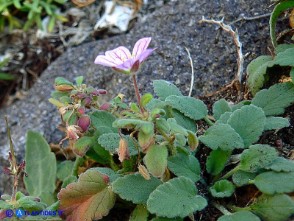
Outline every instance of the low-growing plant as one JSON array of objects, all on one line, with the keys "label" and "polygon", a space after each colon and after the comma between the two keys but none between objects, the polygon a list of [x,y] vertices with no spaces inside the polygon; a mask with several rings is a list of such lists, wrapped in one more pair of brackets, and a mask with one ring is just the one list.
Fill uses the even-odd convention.
[{"label": "low-growing plant", "polygon": [[[65,4],[66,0],[31,0],[33,1],[25,0],[0,0],[0,31],[4,31],[4,28],[8,26],[10,30],[17,28],[23,28],[26,32],[32,25],[37,25],[41,29],[45,28],[42,22],[42,18],[48,16],[49,18],[48,25],[47,23],[46,27],[50,33],[53,29],[57,20],[66,21],[66,18],[58,13],[58,9],[59,9],[61,5]],[[23,24],[22,20],[22,16],[25,16],[26,20]]]},{"label": "low-growing plant", "polygon": [[294,0],[284,0],[286,1],[281,1],[276,5],[271,14],[270,23],[270,35],[272,44],[274,48],[273,54],[272,56],[264,55],[260,56],[255,59],[249,64],[247,68],[248,80],[247,79],[248,86],[252,94],[255,95],[264,85],[269,79],[269,74],[272,73],[275,75],[282,73],[286,75],[290,75],[291,81],[294,82],[294,61],[293,57],[294,51],[294,44],[282,44],[278,45],[277,41],[276,32],[276,26],[278,18],[281,13],[289,9],[294,8]]},{"label": "low-growing plant", "polygon": [[[152,38],[143,38],[135,44],[132,54],[124,47],[117,48],[97,57],[94,63],[111,67],[117,71],[132,76],[137,101],[129,104],[124,102],[124,96],[120,94],[108,102],[102,103],[100,97],[107,93],[106,90],[93,88],[83,83],[83,77],[77,77],[73,83],[64,78],[58,77],[55,81],[55,89],[49,101],[58,108],[65,131],[65,136],[58,145],[67,160],[58,162],[42,136],[35,132],[28,132],[25,158],[27,176],[25,180],[26,189],[31,196],[41,199],[38,209],[43,209],[60,210],[68,220],[83,220],[87,221],[98,220],[108,215],[113,207],[132,208],[129,220],[140,221],[183,220],[186,216],[192,219],[193,215],[209,206],[214,206],[224,214],[218,218],[219,221],[236,220],[251,220],[284,221],[294,214],[294,200],[288,195],[294,191],[294,162],[279,155],[273,146],[257,143],[264,131],[281,129],[290,125],[289,119],[278,116],[284,113],[286,107],[294,103],[294,84],[290,82],[277,84],[257,92],[253,100],[246,100],[236,104],[230,104],[224,99],[215,102],[212,109],[212,115],[203,101],[195,98],[183,95],[177,87],[169,82],[162,80],[153,81],[154,95],[147,93],[141,96],[137,84],[136,76],[142,63],[154,50],[147,48]],[[251,188],[254,196],[244,205],[232,205],[234,194],[238,199],[238,189]],[[1,214],[5,209],[28,208],[20,204],[12,203],[11,198],[2,198],[0,202]],[[200,162],[196,157],[202,148],[210,148],[209,155]],[[201,122],[203,133],[199,135],[198,126]],[[34,220],[45,218],[36,215]],[[23,199],[27,203],[32,198]],[[31,203],[29,209],[36,208]]]}]

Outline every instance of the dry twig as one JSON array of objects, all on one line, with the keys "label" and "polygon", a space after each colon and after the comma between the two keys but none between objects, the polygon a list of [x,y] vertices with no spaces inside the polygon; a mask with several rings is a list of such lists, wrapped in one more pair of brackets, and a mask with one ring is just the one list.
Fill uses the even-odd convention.
[{"label": "dry twig", "polygon": [[238,69],[236,77],[235,81],[236,80],[237,80],[241,83],[242,81],[244,65],[244,58],[242,52],[242,43],[240,42],[238,32],[233,30],[231,26],[224,23],[223,20],[225,19],[218,20],[210,19],[212,20],[204,18],[206,17],[201,17],[203,18],[198,22],[201,23],[207,23],[216,24],[220,26],[223,30],[229,33],[233,37],[234,43],[236,46],[237,51],[238,55],[237,63],[238,65]]}]

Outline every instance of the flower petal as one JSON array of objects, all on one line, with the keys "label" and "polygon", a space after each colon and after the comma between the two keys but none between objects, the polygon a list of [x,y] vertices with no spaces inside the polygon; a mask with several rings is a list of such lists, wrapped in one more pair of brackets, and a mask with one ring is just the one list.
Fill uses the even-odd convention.
[{"label": "flower petal", "polygon": [[131,54],[129,50],[125,47],[121,46],[117,48],[110,51],[108,51],[104,54],[109,57],[110,57],[115,60],[119,60],[118,59],[121,61],[120,64],[124,61],[130,58],[131,58]]},{"label": "flower petal", "polygon": [[143,38],[137,41],[134,47],[132,52],[132,56],[135,58],[138,58],[139,55],[146,50],[150,43],[151,39],[151,37],[145,37],[147,38]]},{"label": "flower petal", "polygon": [[104,66],[113,67],[117,65],[121,63],[121,60],[120,63],[118,63],[118,61],[117,60],[113,60],[113,59],[104,55],[98,55],[95,60],[94,62],[95,64],[99,64]]},{"label": "flower petal", "polygon": [[141,63],[148,58],[155,49],[147,49],[136,58],[139,60],[140,64]]},{"label": "flower petal", "polygon": [[115,66],[115,70],[116,69],[127,71],[130,71],[135,61],[133,58],[131,58],[127,60],[122,63],[122,64]]}]

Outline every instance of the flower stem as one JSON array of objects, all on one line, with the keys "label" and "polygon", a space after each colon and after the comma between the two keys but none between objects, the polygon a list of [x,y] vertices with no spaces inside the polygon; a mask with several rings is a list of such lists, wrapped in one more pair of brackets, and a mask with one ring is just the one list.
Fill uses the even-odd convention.
[{"label": "flower stem", "polygon": [[231,170],[223,176],[219,179],[226,179],[233,175],[233,174],[239,170],[239,166],[237,166]]},{"label": "flower stem", "polygon": [[13,183],[12,192],[11,201],[16,201],[16,194],[18,186],[18,178],[19,180],[18,173],[18,166],[17,164],[15,155],[13,142],[11,136],[11,132],[8,121],[8,117],[6,115],[5,118],[7,130],[7,134],[9,141],[10,144],[10,148],[9,159],[11,167],[10,168],[13,175]]},{"label": "flower stem", "polygon": [[232,213],[230,212],[223,206],[215,202],[214,202],[211,204],[215,207],[225,215],[229,215]]},{"label": "flower stem", "polygon": [[209,126],[213,126],[214,124],[208,117],[207,115],[205,118],[204,116],[204,119]]},{"label": "flower stem", "polygon": [[141,105],[141,98],[138,87],[136,78],[136,74],[132,74],[132,78],[134,86],[136,96],[138,104],[140,108],[142,115],[144,112],[144,110],[142,106]]},{"label": "flower stem", "polygon": [[76,157],[73,168],[72,173],[73,176],[78,176],[78,170],[80,166],[84,163],[84,158],[82,157],[76,156]]}]

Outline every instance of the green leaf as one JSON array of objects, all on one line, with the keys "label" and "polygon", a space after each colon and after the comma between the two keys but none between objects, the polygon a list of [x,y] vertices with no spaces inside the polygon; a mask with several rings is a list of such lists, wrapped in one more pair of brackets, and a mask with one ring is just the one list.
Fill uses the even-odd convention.
[{"label": "green leaf", "polygon": [[148,93],[144,94],[141,98],[140,103],[141,101],[141,106],[144,107],[150,102],[153,98],[152,94]]},{"label": "green leaf", "polygon": [[213,104],[213,115],[216,120],[218,120],[222,114],[224,114],[226,112],[230,112],[232,111],[230,106],[226,100],[222,98],[223,99],[221,99],[217,101]]},{"label": "green leaf", "polygon": [[265,82],[265,76],[267,72],[267,69],[269,65],[272,61],[272,57],[263,55],[258,57],[252,61],[251,61],[247,67],[248,80],[247,81],[249,87],[252,94],[254,95],[261,89]]},{"label": "green leaf", "polygon": [[273,130],[281,129],[285,127],[289,127],[290,125],[290,123],[288,119],[280,117],[267,117],[266,120],[264,128],[264,130],[271,130],[275,129]]},{"label": "green leaf", "polygon": [[75,162],[68,160],[67,160],[60,162],[57,166],[57,178],[62,181],[63,181],[70,175],[71,175],[74,163]]},{"label": "green leaf", "polygon": [[230,125],[226,124],[223,124],[219,123],[221,124],[216,124],[210,127],[203,135],[199,137],[199,140],[207,146],[214,150],[219,149],[217,148],[224,150],[224,151],[236,149],[234,148],[244,148],[244,144],[242,139],[240,136]]},{"label": "green leaf", "polygon": [[152,221],[183,221],[183,219],[181,218],[170,218],[160,217],[156,217],[151,220]]},{"label": "green leaf", "polygon": [[15,78],[12,74],[6,73],[0,73],[0,80],[7,80],[5,81],[10,80],[14,80]]},{"label": "green leaf", "polygon": [[130,217],[129,221],[148,221],[148,214],[149,216],[147,209],[145,205],[137,205],[135,209],[133,211]]},{"label": "green leaf", "polygon": [[108,176],[111,183],[115,181],[116,179],[120,177],[120,175],[116,173],[116,172],[109,168],[105,167],[96,167],[89,169],[91,170],[95,170],[102,174],[106,175]]},{"label": "green leaf", "polygon": [[240,135],[244,142],[244,146],[247,147],[258,140],[262,133],[264,129],[265,121],[265,115],[261,108],[259,108],[253,105],[247,105],[233,112],[228,121],[228,124]]},{"label": "green leaf", "polygon": [[78,156],[83,157],[91,146],[93,146],[95,142],[93,138],[94,137],[84,136],[80,138],[74,143],[73,148],[73,152],[78,155]]},{"label": "green leaf", "polygon": [[254,182],[254,183],[261,192],[272,195],[278,193],[290,193],[294,191],[294,172],[278,172],[271,171],[263,173],[262,173],[255,177]]},{"label": "green leaf", "polygon": [[279,15],[286,10],[290,8],[294,7],[294,2],[292,1],[282,1],[276,5],[271,14],[270,21],[270,35],[273,47],[275,47],[277,46],[276,35],[275,30],[276,32],[276,25]]},{"label": "green leaf", "polygon": [[294,68],[293,66],[290,72],[290,76],[293,84],[294,82]]},{"label": "green leaf", "polygon": [[113,122],[115,121],[115,117],[110,113],[105,111],[95,111],[90,115],[91,121],[91,125],[93,125],[97,130],[100,127],[110,127],[113,132],[117,132],[117,129],[112,127]]},{"label": "green leaf", "polygon": [[157,96],[162,100],[164,100],[169,96],[171,95],[182,96],[182,94],[178,88],[173,84],[167,81],[163,80],[154,80],[153,83],[154,91]]},{"label": "green leaf", "polygon": [[268,145],[257,144],[249,147],[249,149],[243,151],[240,160],[239,168],[244,171],[254,173],[259,171],[272,163],[278,156],[277,151],[272,147]]},{"label": "green leaf", "polygon": [[222,180],[215,182],[213,186],[209,188],[212,195],[213,196],[219,198],[229,197],[234,193],[235,189],[234,185],[229,181],[227,180]]},{"label": "green leaf", "polygon": [[176,133],[183,134],[184,136],[188,136],[187,130],[183,127],[178,124],[174,118],[169,118],[168,117],[167,122],[169,125],[170,131],[171,129],[171,133],[178,134]]},{"label": "green leaf", "polygon": [[29,196],[22,196],[17,202],[19,208],[22,208],[27,211],[41,211],[45,209],[46,208],[46,204],[39,202],[35,200],[35,197]]},{"label": "green leaf", "polygon": [[206,168],[207,172],[213,175],[216,175],[222,172],[226,165],[231,155],[231,151],[224,151],[220,149],[218,149],[211,151],[211,152],[207,159],[206,164]]},{"label": "green leaf", "polygon": [[183,176],[189,178],[194,182],[197,182],[200,178],[200,165],[198,161],[194,156],[185,154],[185,153],[178,152],[177,155],[173,156],[168,158],[168,168],[177,176]]},{"label": "green leaf", "polygon": [[14,206],[5,201],[0,199],[0,209],[3,210],[12,209],[13,207]]},{"label": "green leaf", "polygon": [[187,130],[188,134],[187,138],[188,144],[189,146],[191,151],[195,151],[199,144],[198,138],[196,136],[194,132],[188,131]]},{"label": "green leaf", "polygon": [[[36,132],[30,131],[27,134],[26,147],[25,156],[27,177],[23,177],[27,192],[32,196],[40,197],[42,201],[49,205],[54,203],[46,197],[49,194],[53,195],[56,187],[55,186],[57,166],[55,155],[51,151],[50,147],[46,141],[41,134]],[[44,199],[47,198],[47,200]]]},{"label": "green leaf", "polygon": [[[294,65],[294,61],[293,56],[294,52],[294,48],[288,48],[288,49],[282,52],[277,54],[273,61],[273,62],[270,63],[270,66],[278,65],[283,66],[289,66],[293,67]],[[293,5],[294,7],[294,4]]]},{"label": "green leaf", "polygon": [[207,205],[207,200],[197,194],[197,190],[194,183],[191,179],[183,177],[179,177],[170,180],[164,183],[159,186],[151,193],[149,198],[147,202],[147,209],[152,213],[156,214],[157,216],[168,217],[168,218],[181,217],[183,218],[196,211],[204,209]]},{"label": "green leaf", "polygon": [[244,100],[232,106],[232,111],[234,111],[238,109],[240,109],[244,106],[252,104],[251,103],[251,101],[249,100]]},{"label": "green leaf", "polygon": [[[117,151],[121,137],[118,133],[106,133],[99,136],[98,141],[101,146],[112,154],[118,153],[117,152]],[[122,135],[123,138],[127,140],[129,151],[131,156],[139,154],[138,153],[138,151],[135,146],[134,142],[135,142],[131,137],[126,135]]]},{"label": "green leaf", "polygon": [[261,221],[259,217],[248,211],[238,211],[240,212],[233,213],[229,215],[224,215],[217,219],[219,220],[216,221]]},{"label": "green leaf", "polygon": [[102,174],[97,171],[93,170],[89,170],[79,176],[78,182],[69,184],[66,188],[60,190],[58,197],[60,204],[60,209],[67,215],[67,219],[74,221],[90,221],[100,219],[108,214],[110,209],[114,206],[115,200],[115,195],[112,190],[108,185],[108,179],[105,179],[105,175]]},{"label": "green leaf", "polygon": [[275,54],[277,54],[283,52],[288,49],[290,48],[294,48],[294,44],[279,44],[275,49]]},{"label": "green leaf", "polygon": [[59,86],[60,85],[68,85],[73,86],[73,84],[69,81],[66,79],[62,77],[58,77],[56,78],[55,79],[55,85]]},{"label": "green leaf", "polygon": [[289,160],[282,157],[278,157],[269,165],[265,167],[266,169],[271,170],[278,172],[294,172],[294,162],[293,160]]},{"label": "green leaf", "polygon": [[250,206],[250,208],[253,212],[259,216],[265,221],[286,221],[294,212],[294,202],[288,195],[282,194],[278,194],[271,196],[267,195],[263,195],[256,200],[255,203]]},{"label": "green leaf", "polygon": [[251,182],[256,176],[256,174],[254,173],[247,172],[239,170],[240,171],[235,172],[232,177],[233,182],[239,187],[249,184],[249,182]]},{"label": "green leaf", "polygon": [[158,130],[167,134],[171,133],[170,132],[170,126],[166,119],[162,118],[159,118],[155,119],[156,130]]},{"label": "green leaf", "polygon": [[118,194],[121,198],[126,200],[131,201],[136,204],[146,204],[147,201],[151,192],[153,192],[156,188],[158,186],[162,183],[159,179],[152,177],[150,178],[152,179],[147,180],[139,174],[137,173],[138,174],[133,174],[124,176],[117,179],[112,183],[112,188],[114,192]]},{"label": "green leaf", "polygon": [[79,76],[75,78],[75,81],[77,86],[81,86],[84,80],[84,77],[83,76]]},{"label": "green leaf", "polygon": [[262,108],[266,116],[283,114],[284,113],[284,109],[289,106],[294,102],[294,84],[293,84],[289,82],[285,83],[275,84],[268,89],[264,89],[258,92],[254,98],[253,97],[252,104],[255,104],[254,105]]},{"label": "green leaf", "polygon": [[152,145],[148,150],[146,154],[143,159],[146,166],[148,170],[153,176],[158,177],[162,177],[166,169],[167,165],[167,163],[168,151],[166,146],[154,145]]},{"label": "green leaf", "polygon": [[220,116],[220,117],[216,122],[216,124],[227,124],[228,119],[229,119],[232,114],[232,112],[225,112],[225,113]]},{"label": "green leaf", "polygon": [[194,120],[191,119],[187,117],[180,112],[174,109],[172,111],[173,118],[176,120],[177,124],[183,127],[188,130],[193,131],[191,132],[196,132],[197,130],[197,126]]},{"label": "green leaf", "polygon": [[65,178],[62,184],[61,188],[64,188],[71,183],[76,182],[77,181],[77,177],[73,175],[69,175],[69,176]]},{"label": "green leaf", "polygon": [[173,108],[179,111],[185,115],[186,116],[194,120],[199,120],[204,118],[207,114],[208,113],[206,105],[201,100],[190,97],[182,96],[178,96],[172,95],[168,97],[167,97],[165,101]]}]

